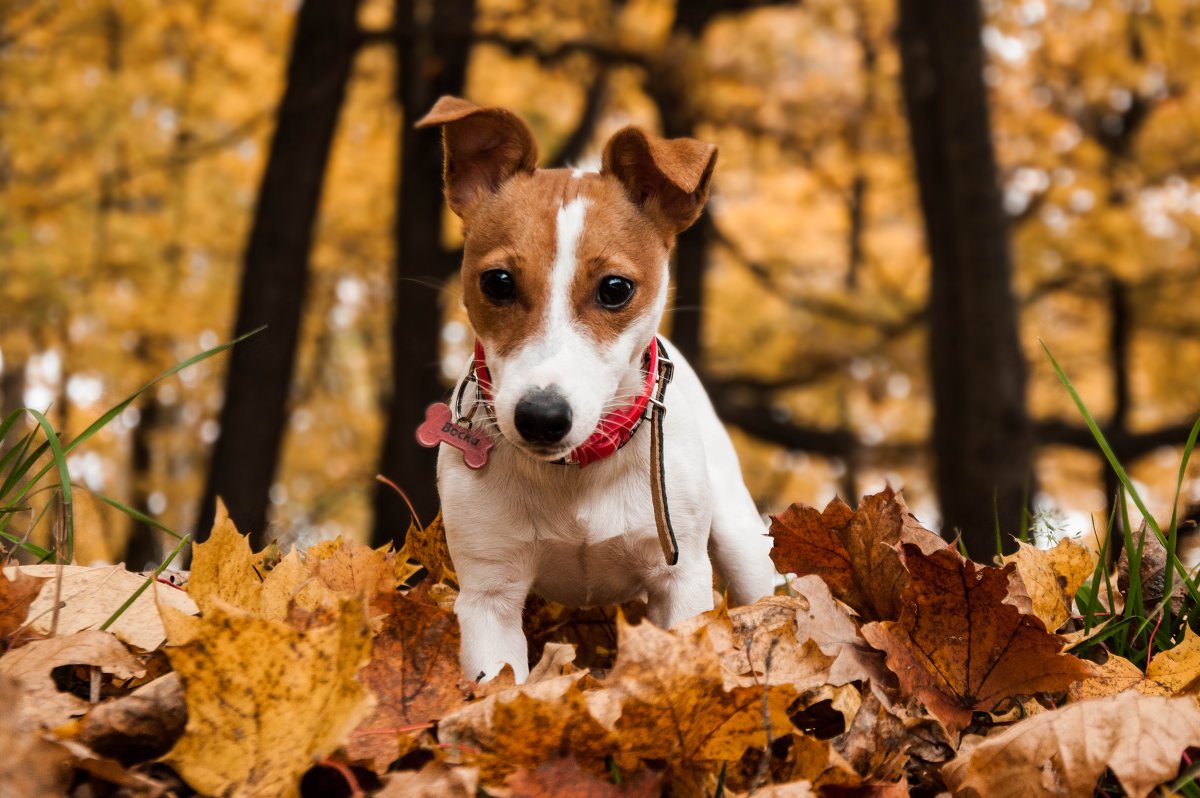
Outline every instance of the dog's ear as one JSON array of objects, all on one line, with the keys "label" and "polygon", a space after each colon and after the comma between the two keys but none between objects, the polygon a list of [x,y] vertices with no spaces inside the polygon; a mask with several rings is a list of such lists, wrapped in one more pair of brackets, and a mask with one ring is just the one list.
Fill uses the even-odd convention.
[{"label": "dog's ear", "polygon": [[498,189],[503,182],[519,172],[532,172],[536,166],[537,148],[532,131],[520,117],[505,109],[494,107],[482,107],[463,99],[447,95],[440,98],[426,115],[414,124],[418,128],[443,126],[445,192],[449,207],[464,220],[479,201]]},{"label": "dog's ear", "polygon": [[633,200],[641,206],[672,235],[679,234],[692,225],[699,216],[706,201],[717,156],[717,148],[711,144],[688,138],[664,139],[648,134],[636,127],[631,126],[618,131],[605,146],[602,163],[602,174],[612,175],[622,182]]}]

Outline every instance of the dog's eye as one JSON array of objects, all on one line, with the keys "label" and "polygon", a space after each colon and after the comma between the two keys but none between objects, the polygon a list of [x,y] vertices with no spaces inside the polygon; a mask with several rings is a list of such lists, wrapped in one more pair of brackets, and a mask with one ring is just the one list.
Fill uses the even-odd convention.
[{"label": "dog's eye", "polygon": [[514,278],[510,272],[500,269],[492,269],[484,272],[480,278],[480,287],[483,293],[493,302],[504,303],[511,301],[515,296],[516,291]]},{"label": "dog's eye", "polygon": [[597,300],[603,307],[613,310],[621,308],[629,302],[634,292],[634,284],[626,278],[614,275],[610,275],[601,279],[597,291]]}]

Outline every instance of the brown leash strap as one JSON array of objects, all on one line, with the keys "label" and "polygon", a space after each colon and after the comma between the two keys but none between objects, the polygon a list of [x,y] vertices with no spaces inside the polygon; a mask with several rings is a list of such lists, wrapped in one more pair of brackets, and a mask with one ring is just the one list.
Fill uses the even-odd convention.
[{"label": "brown leash strap", "polygon": [[666,409],[664,399],[666,387],[673,378],[674,365],[667,355],[663,343],[660,338],[657,343],[658,353],[658,375],[654,397],[650,401],[648,409],[651,425],[650,485],[657,531],[661,546],[668,565],[678,564],[679,549],[671,521],[666,491],[665,464],[663,433],[663,421]]}]

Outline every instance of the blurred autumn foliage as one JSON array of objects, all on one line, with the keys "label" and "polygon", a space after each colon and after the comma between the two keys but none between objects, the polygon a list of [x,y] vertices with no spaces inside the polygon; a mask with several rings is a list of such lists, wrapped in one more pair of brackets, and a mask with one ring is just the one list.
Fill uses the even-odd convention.
[{"label": "blurred autumn foliage", "polygon": [[[395,0],[0,1],[0,404],[41,408],[70,438],[106,407],[173,363],[265,322],[267,331],[144,395],[70,463],[79,484],[114,495],[181,531],[206,530],[219,493],[243,530],[307,545],[338,534],[383,542],[408,528],[408,508],[373,475],[395,479],[427,521],[436,509],[431,455],[413,444],[410,431],[462,367],[472,341],[454,286],[460,230],[441,204],[439,139],[408,124],[444,92],[513,108],[532,124],[549,165],[592,160],[609,134],[627,123],[717,142],[721,153],[710,211],[679,243],[670,333],[698,366],[735,437],[751,491],[764,511],[903,485],[916,514],[931,527],[963,528],[974,554],[985,555],[994,516],[1015,533],[1026,494],[1047,525],[1103,526],[1114,485],[1036,341],[1048,342],[1157,511],[1169,514],[1180,447],[1200,404],[1200,334],[1193,307],[1200,275],[1200,8],[1191,0],[987,0],[982,4],[926,0],[687,0]],[[158,562],[164,553],[154,532],[78,492],[77,558]],[[1183,501],[1198,498],[1194,469]]]}]

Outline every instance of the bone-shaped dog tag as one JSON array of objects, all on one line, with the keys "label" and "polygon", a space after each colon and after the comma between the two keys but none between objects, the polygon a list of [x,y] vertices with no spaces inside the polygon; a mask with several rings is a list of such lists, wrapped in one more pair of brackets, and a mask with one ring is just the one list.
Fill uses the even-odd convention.
[{"label": "bone-shaped dog tag", "polygon": [[457,423],[449,406],[442,403],[435,403],[428,406],[424,422],[417,428],[416,439],[422,446],[433,448],[444,442],[462,451],[465,465],[476,470],[483,468],[487,463],[490,450],[494,445],[494,440],[481,430]]}]

